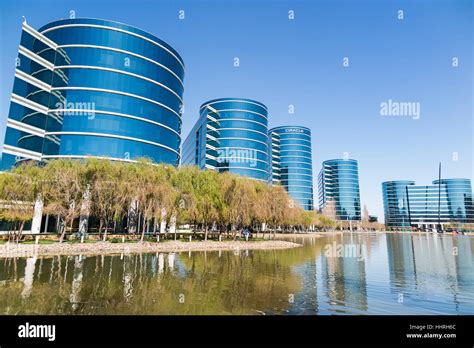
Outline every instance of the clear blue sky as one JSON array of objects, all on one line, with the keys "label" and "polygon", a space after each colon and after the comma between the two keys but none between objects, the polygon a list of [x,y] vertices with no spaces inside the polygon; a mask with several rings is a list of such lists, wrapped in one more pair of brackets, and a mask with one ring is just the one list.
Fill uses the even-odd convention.
[{"label": "clear blue sky", "polygon": [[[112,1],[69,1],[3,0],[0,5],[0,77],[0,107],[1,113],[0,140],[2,144],[14,72],[14,66],[21,30],[21,16],[25,16],[29,24],[36,28],[56,19],[69,17],[69,11],[74,10],[77,17],[94,17],[120,21],[149,31],[172,45],[182,55],[186,66],[183,129],[183,140],[198,117],[199,104],[214,98],[234,96],[257,99],[269,107],[269,126],[297,124],[312,128],[314,171],[315,181],[323,160],[342,157],[344,152],[359,161],[362,205],[367,204],[370,213],[383,218],[381,181],[410,178],[420,184],[427,184],[436,178],[438,162],[443,162],[444,177],[472,177],[473,130],[472,125],[472,52],[473,10],[471,1],[412,1],[395,0],[325,1],[175,1],[116,0]],[[407,117],[385,117],[380,115],[380,103],[388,100],[421,103],[421,117],[417,120]],[[233,67],[233,57],[240,57],[240,68]],[[288,10],[295,10],[295,20],[288,20]],[[397,10],[404,10],[404,20],[397,20]],[[459,67],[452,67],[452,57],[458,57]],[[295,114],[288,115],[289,104],[295,105]],[[185,20],[178,19],[179,10],[185,10]],[[343,57],[349,57],[349,67],[343,67]],[[458,153],[458,161],[452,161],[454,151]]]}]

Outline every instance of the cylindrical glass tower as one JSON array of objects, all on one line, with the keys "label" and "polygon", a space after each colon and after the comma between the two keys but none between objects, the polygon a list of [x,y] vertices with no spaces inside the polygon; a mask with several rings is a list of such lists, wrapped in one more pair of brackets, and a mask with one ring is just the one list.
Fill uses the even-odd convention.
[{"label": "cylindrical glass tower", "polygon": [[[43,89],[51,92],[46,112],[47,120],[42,126],[44,134],[35,151],[41,153],[41,159],[95,157],[129,161],[139,157],[147,157],[153,161],[177,165],[179,161],[184,68],[183,60],[173,48],[158,38],[142,30],[117,22],[95,19],[65,19],[50,23],[40,28],[36,37],[46,42],[41,51],[27,52],[34,60],[31,64],[39,66],[29,78],[34,84],[37,79],[46,83]],[[31,98],[30,92],[25,98]]]},{"label": "cylindrical glass tower", "polygon": [[433,185],[438,185],[440,184],[445,187],[446,191],[447,204],[449,217],[446,218],[454,221],[470,223],[474,222],[474,211],[472,190],[471,186],[471,182],[469,179],[455,178],[450,179],[442,179],[441,181],[437,180],[433,181]]},{"label": "cylindrical glass tower", "polygon": [[338,220],[361,220],[360,198],[358,168],[358,164],[356,160],[350,159],[335,159],[322,162],[322,170],[319,175],[319,205],[322,210],[329,204],[334,204],[335,216]]},{"label": "cylindrical glass tower", "polygon": [[273,128],[269,131],[269,143],[271,144],[272,166],[272,178],[274,183],[280,183],[288,192],[291,198],[297,201],[300,206],[306,210],[314,210],[313,194],[312,159],[311,132],[309,128],[298,126],[282,126]]},{"label": "cylindrical glass tower", "polygon": [[267,118],[268,116],[267,107],[260,102],[248,99],[236,98],[222,98],[209,101],[200,106],[200,114],[204,114],[208,110],[212,110],[212,114],[218,119],[218,138],[211,139],[218,142],[215,146],[217,153],[216,169],[221,172],[226,171],[266,182],[269,176],[268,160],[267,137],[268,130],[267,126],[268,122]]},{"label": "cylindrical glass tower", "polygon": [[402,228],[411,226],[411,222],[410,209],[408,197],[408,191],[407,187],[415,185],[415,181],[403,180],[393,181],[383,182],[382,185],[383,198],[384,208],[385,224],[387,228]]}]

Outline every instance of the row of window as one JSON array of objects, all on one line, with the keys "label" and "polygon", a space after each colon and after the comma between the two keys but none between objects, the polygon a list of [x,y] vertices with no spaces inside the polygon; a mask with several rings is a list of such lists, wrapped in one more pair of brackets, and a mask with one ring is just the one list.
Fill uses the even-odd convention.
[{"label": "row of window", "polygon": [[182,80],[184,76],[184,69],[181,64],[171,53],[159,46],[142,38],[130,35],[129,33],[125,33],[113,30],[109,28],[102,28],[72,26],[62,28],[58,27],[54,28],[49,31],[43,31],[44,35],[59,45],[64,45],[73,44],[101,46],[109,47],[128,51],[148,58],[161,63],[171,70]]},{"label": "row of window", "polygon": [[[44,137],[27,127],[18,126],[23,131],[17,130],[13,121],[8,124],[5,140],[7,151],[12,151],[22,157],[22,149],[39,153],[44,158],[93,156],[129,160],[139,157],[148,157],[157,162],[163,162],[177,165],[179,160],[180,134],[184,68],[181,59],[173,49],[154,36],[121,24],[98,20],[63,20],[43,27],[43,33],[56,44],[66,46],[54,49],[30,33],[31,29],[24,25],[22,35],[9,119],[44,130]],[[1,166],[11,162],[14,155],[6,153]],[[120,72],[86,68],[82,66],[116,69]],[[40,105],[37,112],[34,106],[28,106],[28,100]],[[94,25],[108,25],[113,28],[92,28]],[[40,64],[40,57],[50,63]],[[92,49],[89,45],[105,47]],[[116,31],[114,27],[128,32]],[[67,25],[61,28],[56,26]]]}]

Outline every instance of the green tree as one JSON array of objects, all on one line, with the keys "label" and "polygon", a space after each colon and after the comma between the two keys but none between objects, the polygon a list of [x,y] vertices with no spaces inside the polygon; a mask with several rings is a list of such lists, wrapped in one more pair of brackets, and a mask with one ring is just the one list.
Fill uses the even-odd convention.
[{"label": "green tree", "polygon": [[99,238],[104,231],[103,240],[106,241],[109,227],[112,222],[115,224],[120,221],[126,210],[125,208],[129,199],[127,196],[127,189],[123,186],[126,181],[126,176],[125,165],[121,162],[114,162],[95,159],[88,159],[85,163],[85,168],[88,178],[88,182],[90,187],[91,201],[91,213],[99,219]]},{"label": "green tree", "polygon": [[83,199],[83,195],[87,188],[87,182],[84,170],[84,166],[77,161],[57,159],[48,162],[43,169],[44,173],[43,197],[44,201],[44,211],[47,213],[57,215],[60,221],[60,242],[64,241],[66,231],[68,225],[72,231],[72,224],[79,215],[81,210],[81,203]]},{"label": "green tree", "polygon": [[223,203],[222,198],[220,194],[218,173],[214,171],[205,170],[207,171],[199,171],[199,172],[193,183],[197,199],[196,202],[197,203],[198,219],[199,223],[203,226],[205,234],[205,240],[207,240],[209,228],[219,217],[219,212]]},{"label": "green tree", "polygon": [[[7,172],[0,174],[0,219],[10,222],[9,240],[13,237],[18,242],[23,232],[26,223],[32,219],[34,211],[34,203],[36,199],[41,199],[42,172],[39,167],[32,163],[28,162],[23,164],[18,167],[14,168],[11,172]],[[11,234],[13,231],[13,236]]]}]

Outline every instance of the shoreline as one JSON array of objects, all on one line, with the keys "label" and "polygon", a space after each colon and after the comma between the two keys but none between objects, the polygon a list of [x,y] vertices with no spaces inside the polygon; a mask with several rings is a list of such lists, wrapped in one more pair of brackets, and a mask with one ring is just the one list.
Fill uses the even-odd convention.
[{"label": "shoreline", "polygon": [[277,250],[300,247],[303,245],[281,240],[266,240],[264,241],[203,241],[195,242],[169,241],[158,243],[153,242],[117,243],[104,242],[90,243],[82,243],[70,244],[66,243],[40,244],[22,244],[8,243],[0,246],[0,258],[30,257],[35,256],[88,255],[102,255],[142,253],[161,252],[178,252],[201,251],[228,251],[251,250]]},{"label": "shoreline", "polygon": [[[421,234],[430,235],[437,235],[442,236],[444,235],[459,236],[463,235],[468,236],[474,236],[474,232],[466,232],[463,234],[455,234],[452,232],[447,232],[441,233],[422,231],[354,231],[351,233],[368,234],[379,234],[377,233],[384,234],[382,233],[389,234],[410,234],[423,235]],[[350,234],[351,232],[347,230],[343,230],[345,231],[329,231],[325,233],[343,233]]]},{"label": "shoreline", "polygon": [[[319,238],[324,237],[324,233],[318,232],[309,232],[307,233],[277,233],[275,236],[276,240],[280,240],[277,238],[287,238],[291,237],[306,238]],[[269,233],[268,238],[273,238],[273,234]],[[261,237],[261,233],[259,233],[257,237]],[[267,235],[265,235],[265,240],[267,240]]]}]

